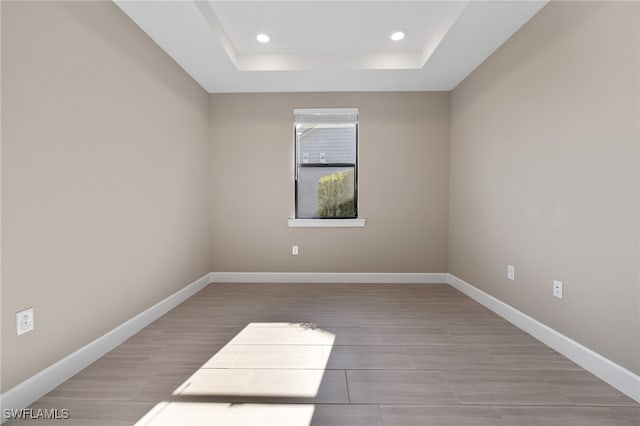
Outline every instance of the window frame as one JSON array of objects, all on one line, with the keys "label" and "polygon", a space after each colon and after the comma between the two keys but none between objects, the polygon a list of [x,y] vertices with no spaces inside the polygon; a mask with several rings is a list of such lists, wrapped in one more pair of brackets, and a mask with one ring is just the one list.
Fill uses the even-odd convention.
[{"label": "window frame", "polygon": [[[289,220],[289,227],[349,227],[354,226],[359,227],[364,226],[365,220],[359,217],[359,173],[358,169],[359,157],[359,108],[355,107],[353,108],[294,108],[293,113],[294,171],[294,218]],[[303,114],[326,114],[354,114],[356,118],[355,121],[355,163],[298,163],[298,139],[296,115]],[[299,217],[298,201],[298,195],[299,167],[306,168],[341,167],[353,167],[354,175],[354,216],[342,217]]]}]

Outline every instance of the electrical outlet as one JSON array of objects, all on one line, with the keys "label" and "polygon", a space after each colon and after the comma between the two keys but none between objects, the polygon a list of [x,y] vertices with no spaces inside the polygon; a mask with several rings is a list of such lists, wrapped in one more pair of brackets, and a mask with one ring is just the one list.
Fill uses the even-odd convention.
[{"label": "electrical outlet", "polygon": [[16,313],[16,320],[17,334],[18,336],[33,330],[34,328],[34,312],[33,308],[29,308],[22,311]]},{"label": "electrical outlet", "polygon": [[512,265],[508,265],[507,268],[507,278],[510,280],[515,280],[515,267]]},{"label": "electrical outlet", "polygon": [[299,253],[299,249],[297,245],[293,245],[295,246],[292,246],[292,255],[297,256]]},{"label": "electrical outlet", "polygon": [[563,299],[563,283],[560,281],[554,280],[553,283],[553,296],[560,299]]}]

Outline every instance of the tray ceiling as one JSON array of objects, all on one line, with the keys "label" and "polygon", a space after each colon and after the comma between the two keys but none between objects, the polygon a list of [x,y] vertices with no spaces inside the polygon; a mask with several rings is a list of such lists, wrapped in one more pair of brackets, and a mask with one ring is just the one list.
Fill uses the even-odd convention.
[{"label": "tray ceiling", "polygon": [[[138,1],[114,0],[118,6],[208,92],[376,91],[451,90],[545,5],[548,1],[343,1]],[[402,41],[392,41],[389,34],[398,29],[405,30],[406,36]],[[257,34],[267,34],[270,40],[267,44],[256,41]]]}]

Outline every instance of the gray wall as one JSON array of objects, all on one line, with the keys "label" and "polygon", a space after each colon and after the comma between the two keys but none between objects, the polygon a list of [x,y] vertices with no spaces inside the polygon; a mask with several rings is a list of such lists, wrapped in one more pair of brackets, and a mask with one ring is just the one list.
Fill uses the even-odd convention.
[{"label": "gray wall", "polygon": [[[552,2],[453,91],[451,129],[449,271],[474,285],[636,373],[640,373],[639,329],[639,116],[639,14],[637,2]],[[552,280],[564,281],[564,301],[552,298]],[[506,280],[506,264],[516,265],[516,282]]]},{"label": "gray wall", "polygon": [[[111,2],[2,2],[2,392],[57,361],[188,284],[211,270],[209,190],[210,151],[207,94],[189,77]],[[15,312],[32,305],[35,309],[35,331],[16,337]]]},{"label": "gray wall", "polygon": [[[295,93],[291,94],[210,94],[210,105],[213,151],[212,219],[213,229],[213,263],[215,271],[266,272],[445,272],[447,267],[447,227],[449,111],[449,93]],[[365,228],[287,228],[287,218],[293,217],[294,203],[293,171],[294,167],[293,108],[359,107],[359,215],[368,219]],[[292,256],[290,247],[296,243],[300,248],[300,256]]]}]

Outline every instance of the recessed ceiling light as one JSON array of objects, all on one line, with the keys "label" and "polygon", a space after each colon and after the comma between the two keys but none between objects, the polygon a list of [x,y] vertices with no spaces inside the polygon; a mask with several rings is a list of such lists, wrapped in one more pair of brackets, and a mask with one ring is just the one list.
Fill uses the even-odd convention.
[{"label": "recessed ceiling light", "polygon": [[395,41],[399,41],[403,39],[404,39],[405,35],[406,37],[407,31],[402,29],[398,29],[393,31],[390,36],[391,40]]},{"label": "recessed ceiling light", "polygon": [[256,36],[256,40],[261,43],[267,43],[270,41],[270,37],[266,34],[262,33]]}]

